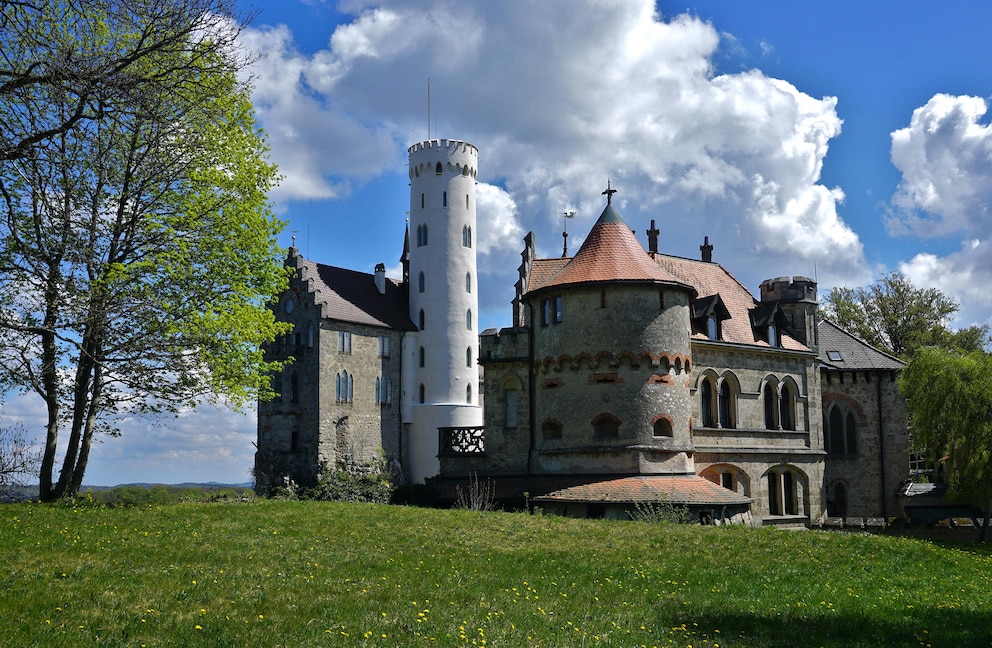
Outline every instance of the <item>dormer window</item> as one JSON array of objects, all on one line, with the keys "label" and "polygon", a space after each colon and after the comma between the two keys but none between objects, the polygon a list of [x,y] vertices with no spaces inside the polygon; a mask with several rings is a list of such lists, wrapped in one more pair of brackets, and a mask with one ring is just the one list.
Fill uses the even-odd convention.
[{"label": "dormer window", "polygon": [[767,331],[768,344],[772,347],[778,347],[779,343],[777,327],[775,324],[769,324]]},{"label": "dormer window", "polygon": [[717,341],[722,339],[722,322],[731,318],[730,314],[719,294],[712,295],[695,299],[690,302],[690,315],[693,333],[705,335],[707,339]]},{"label": "dormer window", "polygon": [[707,337],[711,340],[719,340],[720,337],[719,332],[720,327],[719,325],[719,321],[715,315],[712,315],[707,318]]}]

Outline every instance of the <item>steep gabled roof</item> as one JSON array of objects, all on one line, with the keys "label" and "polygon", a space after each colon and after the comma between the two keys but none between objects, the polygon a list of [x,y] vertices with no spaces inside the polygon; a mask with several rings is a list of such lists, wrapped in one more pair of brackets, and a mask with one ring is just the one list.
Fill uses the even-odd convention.
[{"label": "steep gabled roof", "polygon": [[867,342],[859,338],[831,320],[824,318],[817,324],[819,360],[825,368],[837,370],[901,370],[906,364],[897,358],[874,347]]},{"label": "steep gabled roof", "polygon": [[[777,311],[773,304],[763,304],[757,301],[749,290],[719,264],[715,263],[660,254],[656,254],[653,259],[658,265],[677,278],[695,287],[699,294],[708,297],[719,295],[720,301],[731,317],[721,320],[721,340],[727,342],[768,347],[767,341],[761,336],[754,326],[768,323],[768,318],[776,316]],[[800,351],[809,349],[781,329],[780,343],[783,349]],[[706,340],[707,336],[704,331],[692,334],[693,339]],[[755,315],[760,322],[752,326]]]},{"label": "steep gabled roof", "polygon": [[[557,273],[541,284],[542,288],[597,282],[653,282],[664,283],[694,292],[690,285],[676,278],[654,263],[612,205],[608,204],[590,231],[579,250]],[[531,283],[528,292],[536,289]]]},{"label": "steep gabled roof", "polygon": [[375,284],[374,275],[338,267],[321,264],[304,259],[291,248],[289,264],[298,270],[300,279],[310,292],[314,294],[314,301],[321,309],[322,318],[400,330],[416,330],[415,326],[409,318],[407,286],[390,278],[385,278],[385,294],[381,294]]}]

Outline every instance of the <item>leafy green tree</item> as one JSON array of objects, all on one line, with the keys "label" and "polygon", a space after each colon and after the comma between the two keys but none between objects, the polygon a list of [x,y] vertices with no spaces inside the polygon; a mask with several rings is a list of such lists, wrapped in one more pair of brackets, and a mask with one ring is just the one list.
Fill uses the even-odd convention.
[{"label": "leafy green tree", "polygon": [[[120,434],[120,421],[125,415],[177,412],[206,400],[223,400],[237,407],[272,394],[266,374],[279,366],[265,362],[259,346],[285,331],[267,305],[287,284],[276,236],[283,225],[268,209],[267,194],[278,178],[252,114],[248,88],[237,78],[243,64],[231,39],[238,27],[229,14],[218,23],[224,3],[193,0],[123,0],[106,2],[48,2],[41,11],[58,13],[59,21],[44,26],[59,44],[79,40],[73,51],[83,58],[95,51],[110,59],[151,38],[183,45],[149,50],[128,65],[129,74],[154,82],[138,84],[145,96],[94,92],[96,112],[72,123],[81,98],[55,83],[32,83],[0,95],[0,116],[26,133],[50,133],[33,141],[26,153],[0,163],[0,379],[12,387],[37,393],[46,403],[48,418],[40,474],[40,495],[45,500],[75,496],[82,483],[95,433]],[[14,43],[11,52],[32,54],[30,44]],[[57,453],[62,433],[66,450],[56,473]]]},{"label": "leafy green tree", "polygon": [[899,376],[899,388],[906,399],[914,446],[932,461],[943,463],[951,497],[981,506],[986,513],[980,539],[986,541],[992,509],[992,355],[981,351],[974,351],[967,354],[925,346],[917,351]]},{"label": "leafy green tree", "polygon": [[974,326],[952,332],[948,327],[948,322],[958,310],[958,304],[936,288],[917,288],[906,276],[893,271],[871,285],[856,288],[836,287],[831,290],[822,306],[824,314],[841,326],[878,348],[905,359],[922,346],[938,346],[966,351],[981,349],[990,342],[988,325]]}]

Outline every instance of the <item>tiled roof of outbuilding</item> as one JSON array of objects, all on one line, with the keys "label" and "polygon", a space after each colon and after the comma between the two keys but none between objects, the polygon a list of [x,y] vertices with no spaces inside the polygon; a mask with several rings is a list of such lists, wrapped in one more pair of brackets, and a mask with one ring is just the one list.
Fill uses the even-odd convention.
[{"label": "tiled roof of outbuilding", "polygon": [[[692,291],[691,285],[679,280],[654,263],[612,205],[608,204],[590,231],[576,255],[540,287],[548,287],[595,282],[605,282],[648,281],[665,283]],[[527,291],[538,289],[531,284]]]},{"label": "tiled roof of outbuilding", "polygon": [[416,330],[415,326],[409,317],[407,291],[406,286],[396,280],[385,278],[385,294],[381,294],[375,286],[374,275],[306,260],[290,248],[290,263],[296,267],[302,280],[315,295],[315,303],[322,306],[322,317],[340,321],[382,327],[399,330]]},{"label": "tiled roof of outbuilding", "polygon": [[819,359],[825,368],[837,370],[869,370],[873,369],[890,370],[900,370],[906,365],[903,361],[872,346],[829,319],[823,318],[817,325],[819,341]]},{"label": "tiled roof of outbuilding", "polygon": [[631,504],[637,502],[663,502],[675,504],[712,505],[716,506],[742,504],[749,504],[752,500],[722,487],[696,475],[657,476],[651,475],[642,475],[612,479],[560,489],[533,499],[537,502],[585,502]]}]

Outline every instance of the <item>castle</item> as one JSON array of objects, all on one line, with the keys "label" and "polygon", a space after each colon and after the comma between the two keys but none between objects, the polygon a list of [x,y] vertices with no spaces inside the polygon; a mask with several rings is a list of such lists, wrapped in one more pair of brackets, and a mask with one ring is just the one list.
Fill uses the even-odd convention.
[{"label": "castle", "polygon": [[897,515],[896,491],[910,473],[905,409],[894,380],[903,364],[828,321],[817,321],[817,284],[804,276],[763,281],[758,300],[712,257],[714,247],[704,240],[699,260],[659,252],[659,231],[652,220],[645,249],[612,204],[613,189],[607,186],[605,208],[574,257],[537,258],[533,233],[525,238],[510,327],[476,333],[478,306],[475,247],[477,148],[459,140],[429,140],[409,147],[410,221],[404,244],[402,281],[387,279],[383,263],[371,274],[314,263],[291,248],[287,262],[297,273],[276,307],[280,319],[294,323],[294,331],[269,349],[270,357],[295,359],[275,380],[280,399],[259,404],[256,479],[260,491],[286,474],[306,484],[336,465],[358,469],[384,456],[399,474],[416,483],[431,477],[445,500],[472,479],[490,480],[499,499],[509,505],[536,504],[551,512],[588,517],[625,517],[640,503],[661,501],[683,506],[702,521],[807,526],[831,517],[891,517]]}]

